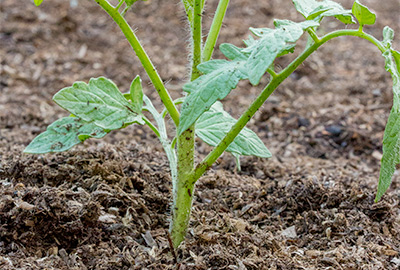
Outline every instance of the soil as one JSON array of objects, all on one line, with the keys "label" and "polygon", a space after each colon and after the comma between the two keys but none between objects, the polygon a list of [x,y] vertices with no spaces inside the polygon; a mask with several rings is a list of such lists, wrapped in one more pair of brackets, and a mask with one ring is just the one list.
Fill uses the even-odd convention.
[{"label": "soil", "polygon": [[[68,1],[54,0],[45,2],[39,9],[27,0],[0,0],[0,11],[0,269],[7,269],[336,269],[400,269],[400,200],[398,171],[389,190],[379,203],[373,203],[378,178],[384,127],[391,107],[391,80],[378,50],[365,41],[354,38],[339,38],[322,47],[279,87],[248,126],[258,133],[274,155],[270,160],[243,156],[241,172],[237,172],[233,156],[225,154],[197,184],[190,228],[185,241],[177,253],[178,264],[170,251],[167,234],[169,217],[171,185],[167,160],[156,139],[147,127],[133,126],[112,133],[103,140],[90,140],[65,153],[40,155],[21,154],[24,147],[53,121],[68,114],[51,101],[52,94],[78,80],[87,81],[92,77],[105,76],[111,79],[125,92],[136,74],[142,75],[146,93],[159,105],[159,99],[120,31],[94,1],[79,1],[78,8],[71,9]],[[139,1],[127,16],[175,98],[187,78],[188,30],[179,1],[150,0],[146,2]],[[249,33],[248,27],[271,27],[273,18],[301,20],[290,1],[271,0],[267,1],[232,0],[219,42],[229,42],[239,46]],[[387,24],[400,34],[399,5],[398,0],[364,0],[377,14],[377,23],[365,29],[380,39],[382,28]],[[224,100],[225,108],[237,118],[261,89],[244,82]],[[209,26],[217,0],[209,0],[204,19]],[[320,31],[326,31],[341,27],[338,21],[327,19]],[[282,69],[297,53],[279,59],[276,64]],[[198,160],[211,149],[198,142]],[[340,2],[349,9],[353,1]],[[400,48],[397,37],[394,46]],[[217,51],[214,58],[222,57]]]}]

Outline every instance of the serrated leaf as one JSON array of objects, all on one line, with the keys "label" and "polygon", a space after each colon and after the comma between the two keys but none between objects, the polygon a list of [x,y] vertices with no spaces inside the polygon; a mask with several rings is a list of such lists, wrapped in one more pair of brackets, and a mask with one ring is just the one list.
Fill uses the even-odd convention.
[{"label": "serrated leaf", "polygon": [[248,42],[249,46],[241,51],[249,54],[246,64],[246,68],[249,74],[249,80],[253,85],[257,85],[264,74],[278,56],[285,54],[293,50],[294,44],[308,28],[318,26],[320,23],[313,21],[308,21],[297,23],[287,20],[275,20],[276,29],[258,28],[260,29],[250,28],[250,29],[253,34],[261,38],[254,41]]},{"label": "serrated leaf", "polygon": [[132,103],[133,111],[139,114],[141,113],[143,105],[143,93],[142,82],[140,77],[138,74],[132,82],[130,88],[130,96]]},{"label": "serrated leaf", "polygon": [[105,130],[97,126],[93,123],[86,122],[79,118],[71,117],[65,117],[60,119],[59,119],[47,127],[46,131],[40,134],[25,148],[24,152],[27,153],[38,154],[54,152],[60,152],[65,151],[89,138],[103,138],[107,133]]},{"label": "serrated leaf", "polygon": [[[237,121],[237,120],[224,111],[221,102],[216,102],[209,111],[205,112],[197,121],[195,131],[198,137],[208,144],[215,147],[221,141],[231,128]],[[271,153],[265,146],[255,133],[248,128],[244,128],[235,139],[228,147],[225,151],[238,155],[251,155],[266,158],[271,157]]]},{"label": "serrated leaf", "polygon": [[232,60],[236,60],[238,61],[243,60],[247,60],[248,56],[242,52],[242,48],[239,48],[233,45],[228,43],[223,43],[225,44],[221,44],[219,48],[222,53],[229,59]]},{"label": "serrated leaf", "polygon": [[320,22],[323,17],[327,17],[332,16],[336,18],[342,22],[346,24],[356,23],[351,15],[351,10],[344,9],[340,4],[330,0],[317,1],[315,0],[292,0],[295,6],[296,10],[304,16],[308,20],[314,20]]},{"label": "serrated leaf", "polygon": [[245,61],[210,60],[210,61],[203,63],[198,66],[198,69],[205,74],[193,81],[184,85],[183,90],[189,93],[184,102],[182,107],[178,132],[179,135],[193,124],[194,124],[199,117],[213,105],[216,101],[224,98],[229,94],[231,90],[235,88],[240,80],[247,79],[247,73],[245,69]]},{"label": "serrated leaf", "polygon": [[385,60],[385,69],[391,73],[393,84],[393,104],[384,133],[383,144],[383,156],[381,160],[381,166],[378,187],[376,198],[375,200],[378,201],[390,186],[396,167],[400,162],[400,65],[399,67],[400,59],[400,53],[389,49],[383,53]]},{"label": "serrated leaf", "polygon": [[376,15],[372,12],[366,6],[361,4],[358,0],[355,0],[355,1],[352,8],[352,12],[353,14],[356,18],[361,26],[364,25],[371,25],[375,23],[376,19]]},{"label": "serrated leaf", "polygon": [[53,100],[60,106],[76,116],[88,122],[93,122],[98,126],[108,130],[115,130],[130,124],[135,123],[144,124],[141,114],[137,113],[131,103],[127,101],[114,83],[110,80],[103,77],[98,78],[92,78],[88,84],[81,82],[74,83],[73,86],[64,88],[54,95]]},{"label": "serrated leaf", "polygon": [[44,0],[34,0],[34,4],[37,6],[40,6],[43,1]]}]

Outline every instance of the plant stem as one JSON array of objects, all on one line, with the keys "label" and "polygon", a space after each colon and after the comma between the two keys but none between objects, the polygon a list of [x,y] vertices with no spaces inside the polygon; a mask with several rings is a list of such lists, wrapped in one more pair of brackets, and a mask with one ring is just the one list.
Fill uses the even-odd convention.
[{"label": "plant stem", "polygon": [[202,15],[201,0],[195,0],[194,13],[193,17],[192,40],[193,51],[192,54],[192,68],[191,81],[192,81],[198,78],[201,74],[197,67],[202,61],[202,52],[201,48],[202,42]]},{"label": "plant stem", "polygon": [[383,53],[385,49],[381,42],[374,37],[358,30],[339,30],[330,33],[322,37],[319,42],[315,42],[309,47],[291,63],[275,77],[273,77],[269,83],[249,107],[232,127],[231,129],[216,147],[205,158],[202,162],[197,165],[190,178],[194,181],[197,181],[201,176],[216,160],[225,150],[254,115],[259,108],[263,105],[266,100],[274,91],[289,75],[293,73],[298,66],[324,43],[336,37],[343,36],[356,36],[368,40],[377,47]]},{"label": "plant stem", "polygon": [[229,0],[220,0],[215,13],[212,24],[209,31],[205,45],[203,51],[203,62],[210,60],[217,40],[222,24],[229,2]]},{"label": "plant stem", "polygon": [[157,91],[163,103],[167,109],[176,126],[180,125],[179,124],[179,113],[171,98],[169,93],[165,87],[162,80],[153,64],[132,29],[121,14],[106,0],[95,0],[110,16],[118,25],[135,52],[143,66],[153,84]]},{"label": "plant stem", "polygon": [[[170,226],[170,232],[172,241],[174,248],[177,248],[183,240],[184,240],[189,222],[192,205],[195,183],[190,177],[194,167],[195,134],[195,126],[192,125],[178,137],[177,155],[178,157],[178,172],[177,183],[174,184],[175,190],[173,193],[172,220]],[[196,68],[201,62],[202,58],[201,55],[202,15],[202,8],[201,6],[202,0],[195,0],[194,5],[194,12],[192,26],[192,45],[193,49],[192,58],[192,69],[191,80],[194,80],[200,76],[200,71]]]},{"label": "plant stem", "polygon": [[[171,172],[172,183],[177,183],[177,159],[175,150],[172,146],[172,143],[169,141],[165,124],[164,117],[156,110],[151,101],[148,97],[144,95],[143,100],[146,106],[142,108],[152,114],[154,119],[156,122],[158,129],[144,116],[144,120],[149,127],[155,132],[158,138],[161,143],[163,148],[166,153],[169,163],[169,165]],[[175,190],[175,186],[173,186],[173,190]]]},{"label": "plant stem", "polygon": [[115,10],[119,11],[119,9],[123,4],[125,1],[126,0],[119,0],[119,4],[115,7]]},{"label": "plant stem", "polygon": [[160,137],[160,134],[158,130],[149,119],[147,119],[144,115],[142,118],[146,124],[147,125],[148,125],[153,132],[154,132],[157,137]]}]

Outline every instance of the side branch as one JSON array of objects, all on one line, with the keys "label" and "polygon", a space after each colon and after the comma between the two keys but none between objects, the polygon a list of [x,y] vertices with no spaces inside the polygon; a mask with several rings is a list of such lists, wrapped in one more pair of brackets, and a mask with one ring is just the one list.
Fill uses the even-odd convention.
[{"label": "side branch", "polygon": [[263,105],[266,100],[285,79],[296,70],[298,66],[302,63],[315,51],[326,42],[336,37],[343,36],[356,36],[368,40],[377,47],[383,53],[385,49],[381,42],[374,37],[366,33],[355,30],[339,30],[330,33],[324,36],[318,41],[313,44],[309,47],[290,64],[276,76],[272,76],[271,80],[258,97],[254,101],[238,120],[236,123],[216,147],[205,157],[203,161],[199,163],[193,172],[191,178],[195,183],[203,174],[211,166],[233,141],[240,132],[254,115],[259,108]]},{"label": "side branch", "polygon": [[132,29],[120,13],[106,0],[95,0],[110,16],[118,25],[138,57],[144,68],[149,77],[157,91],[162,101],[172,118],[176,126],[180,125],[179,124],[179,113],[169,94],[163,83],[161,78],[155,68],[149,57],[140,43],[137,37]]},{"label": "side branch", "polygon": [[215,14],[213,20],[203,51],[203,62],[210,60],[217,40],[222,24],[229,2],[229,0],[220,0]]}]

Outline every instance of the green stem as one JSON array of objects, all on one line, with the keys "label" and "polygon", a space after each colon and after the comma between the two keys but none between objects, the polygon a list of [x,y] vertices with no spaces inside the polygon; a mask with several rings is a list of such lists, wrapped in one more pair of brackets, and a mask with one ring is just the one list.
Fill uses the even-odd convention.
[{"label": "green stem", "polygon": [[278,76],[276,72],[274,71],[273,67],[271,67],[267,69],[267,71],[272,77],[273,78],[277,77]]},{"label": "green stem", "polygon": [[121,6],[122,6],[125,1],[126,0],[120,0],[118,4],[115,8],[116,11],[118,11]]},{"label": "green stem", "polygon": [[368,40],[377,47],[383,53],[385,50],[381,42],[374,37],[358,30],[339,30],[330,33],[322,37],[319,42],[315,42],[309,47],[290,64],[275,77],[274,76],[265,88],[238,120],[236,123],[216,147],[205,158],[202,162],[197,165],[190,178],[194,181],[197,181],[201,176],[217,159],[233,141],[239,133],[253,116],[259,108],[263,105],[266,100],[274,91],[289,75],[293,73],[298,66],[324,43],[336,37],[343,36],[356,36]]},{"label": "green stem", "polygon": [[142,118],[146,124],[147,125],[148,125],[153,132],[154,132],[157,137],[160,137],[160,134],[157,128],[158,127],[155,127],[151,121],[144,116]]},{"label": "green stem", "polygon": [[105,0],[95,0],[111,17],[118,25],[135,52],[143,66],[153,84],[157,91],[163,103],[167,109],[176,126],[180,125],[179,124],[179,113],[172,100],[167,90],[164,85],[162,80],[141,44],[132,29],[121,14],[111,5]]},{"label": "green stem", "polygon": [[191,81],[192,81],[198,78],[201,74],[197,67],[202,61],[202,51],[201,47],[202,43],[202,14],[201,1],[197,0],[195,0],[194,13],[193,17],[192,40],[193,45],[192,60],[192,68]]},{"label": "green stem", "polygon": [[321,42],[320,41],[320,40],[316,33],[315,32],[312,28],[311,28],[307,30],[308,33],[311,37],[315,43]]},{"label": "green stem", "polygon": [[[164,117],[156,110],[151,101],[147,96],[143,96],[143,100],[146,106],[142,108],[152,114],[154,119],[156,122],[158,129],[144,116],[144,120],[149,127],[155,132],[158,137],[167,156],[169,163],[171,174],[172,182],[176,184],[177,174],[177,159],[175,150],[172,146],[172,143],[169,141],[165,124]],[[173,184],[173,191],[176,188]]]},{"label": "green stem", "polygon": [[[178,137],[177,141],[178,171],[177,183],[173,185],[176,187],[173,193],[172,220],[170,226],[170,232],[172,241],[174,248],[178,247],[185,237],[190,218],[194,191],[195,183],[190,177],[194,167],[195,134],[195,127],[192,125]],[[201,58],[202,13],[201,0],[195,0],[194,5],[194,12],[192,26],[192,40],[193,44],[192,65],[191,81],[196,79],[200,76],[200,72],[196,67],[201,63],[202,57]]]},{"label": "green stem", "polygon": [[220,31],[222,24],[229,2],[229,0],[220,0],[220,1],[216,10],[213,20],[203,51],[203,62],[210,60]]}]

